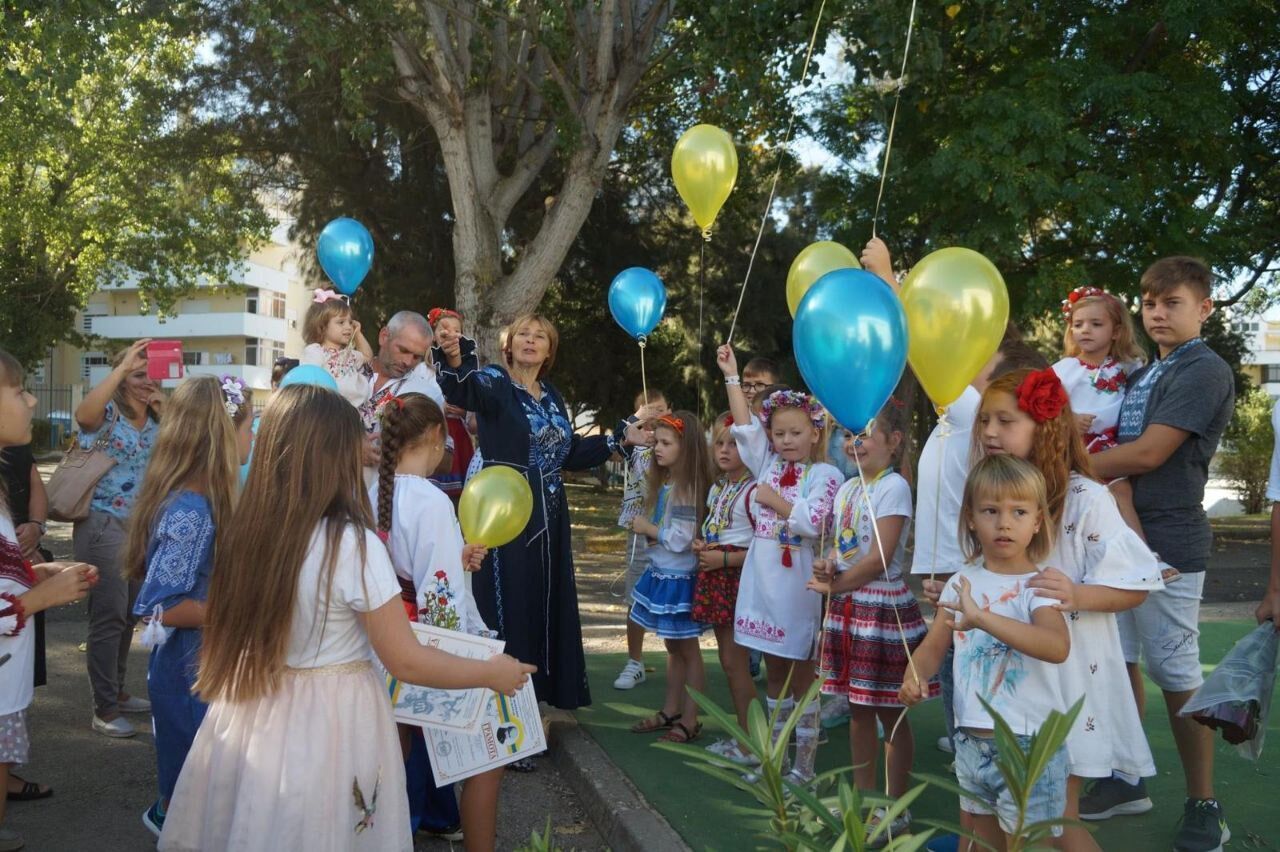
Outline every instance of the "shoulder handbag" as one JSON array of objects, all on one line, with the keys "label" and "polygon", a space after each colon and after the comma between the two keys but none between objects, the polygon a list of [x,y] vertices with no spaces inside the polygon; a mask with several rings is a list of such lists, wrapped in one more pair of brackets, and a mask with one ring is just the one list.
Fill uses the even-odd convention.
[{"label": "shoulder handbag", "polygon": [[88,516],[92,497],[98,482],[118,463],[105,451],[118,418],[118,411],[113,411],[113,417],[88,449],[81,447],[77,437],[50,478],[47,485],[49,517],[55,521],[72,522],[83,520]]}]

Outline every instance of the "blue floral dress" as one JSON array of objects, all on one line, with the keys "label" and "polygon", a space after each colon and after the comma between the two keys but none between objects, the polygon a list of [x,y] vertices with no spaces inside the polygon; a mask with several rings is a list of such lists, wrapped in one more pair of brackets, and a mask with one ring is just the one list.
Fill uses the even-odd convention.
[{"label": "blue floral dress", "polygon": [[462,338],[462,365],[451,369],[438,347],[434,350],[435,362],[442,365],[438,379],[448,402],[476,413],[480,449],[485,467],[504,464],[524,474],[530,483],[534,505],[529,525],[515,541],[491,551],[482,569],[474,575],[472,593],[482,618],[506,642],[506,653],[539,667],[533,679],[538,698],[558,708],[571,709],[590,704],[577,599],[568,510],[561,470],[582,470],[598,466],[620,447],[616,435],[575,436],[561,394],[549,382],[541,381],[541,399],[536,399],[498,366],[479,367],[474,341]]},{"label": "blue floral dress", "polygon": [[95,432],[80,432],[80,445],[88,450],[93,445],[103,429],[112,429],[104,451],[117,463],[98,481],[91,499],[90,511],[107,513],[123,519],[128,517],[140,488],[143,475],[148,464],[158,431],[158,423],[149,417],[141,430],[134,427],[122,414],[117,417],[116,403],[110,402],[105,406],[103,423]]}]

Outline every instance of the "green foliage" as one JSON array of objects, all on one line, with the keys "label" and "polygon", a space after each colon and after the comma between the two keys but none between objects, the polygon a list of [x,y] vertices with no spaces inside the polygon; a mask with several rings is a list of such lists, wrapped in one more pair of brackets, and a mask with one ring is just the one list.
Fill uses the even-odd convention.
[{"label": "green foliage", "polygon": [[[689,766],[749,795],[770,817],[770,831],[761,838],[787,850],[848,850],[858,852],[869,848],[869,841],[884,841],[887,828],[930,784],[962,795],[954,779],[916,773],[923,782],[895,801],[856,790],[843,777],[850,771],[847,767],[820,774],[811,789],[785,781],[784,769],[790,738],[800,714],[793,712],[776,741],[771,733],[779,711],[767,716],[757,698],[748,707],[748,726],[744,731],[734,716],[705,695],[689,688],[699,707],[760,762],[752,771],[758,780],[748,781],[739,765],[696,746],[659,742],[654,745],[685,757]],[[1029,795],[1053,755],[1062,747],[1083,703],[1082,697],[1066,714],[1053,711],[1023,750],[1011,728],[997,712],[983,702],[995,722],[997,764],[1018,808],[1018,821],[1008,848],[1012,852],[1045,848],[1054,827],[1068,824],[1067,819],[1028,823],[1026,817]],[[913,852],[924,847],[936,829],[969,837],[980,848],[990,848],[982,841],[947,823],[920,820],[931,829],[890,839],[879,848],[901,852]],[[818,700],[821,684],[814,682],[798,708]],[[835,795],[821,797],[812,792],[835,785]],[[874,810],[884,808],[884,816],[877,821],[871,819]]]},{"label": "green foliage", "polygon": [[1264,389],[1253,387],[1237,399],[1234,414],[1223,436],[1223,445],[1218,457],[1219,472],[1230,484],[1248,515],[1264,511],[1271,458],[1275,444],[1275,436],[1272,420],[1272,413],[1275,403]]},{"label": "green foliage", "polygon": [[0,41],[6,57],[0,88],[0,328],[6,347],[27,364],[36,363],[53,343],[72,336],[74,313],[97,288],[128,276],[136,280],[146,303],[165,310],[200,278],[224,279],[249,242],[269,234],[269,223],[232,159],[220,151],[226,140],[189,133],[187,84],[199,39],[179,31],[176,20],[191,9],[183,4],[112,4],[74,0],[62,3],[5,5],[0,13]]},{"label": "green foliage", "polygon": [[553,843],[552,834],[551,817],[548,816],[543,832],[532,831],[527,845],[518,848],[517,852],[558,852],[562,848]]}]

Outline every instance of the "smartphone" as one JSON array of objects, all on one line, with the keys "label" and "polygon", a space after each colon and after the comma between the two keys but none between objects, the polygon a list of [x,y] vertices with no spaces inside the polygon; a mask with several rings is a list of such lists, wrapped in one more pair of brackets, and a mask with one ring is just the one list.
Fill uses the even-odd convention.
[{"label": "smartphone", "polygon": [[183,364],[183,350],[181,341],[173,340],[153,340],[146,345],[147,368],[148,377],[156,382],[168,379],[180,379],[184,377]]}]

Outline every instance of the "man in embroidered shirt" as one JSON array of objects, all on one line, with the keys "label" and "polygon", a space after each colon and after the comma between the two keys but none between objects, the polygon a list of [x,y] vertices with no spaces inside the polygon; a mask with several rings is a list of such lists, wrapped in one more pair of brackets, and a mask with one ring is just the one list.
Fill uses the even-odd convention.
[{"label": "man in embroidered shirt", "polygon": [[[1180,581],[1152,594],[1138,608],[1118,615],[1121,637],[1140,709],[1145,705],[1137,663],[1140,656],[1146,659],[1148,675],[1162,690],[1188,789],[1183,820],[1174,842],[1175,850],[1213,850],[1231,837],[1213,793],[1213,731],[1176,714],[1202,682],[1198,642],[1199,605],[1212,541],[1210,526],[1202,506],[1209,464],[1235,405],[1232,369],[1200,339],[1202,326],[1212,311],[1211,270],[1196,258],[1178,256],[1161,259],[1146,270],[1141,279],[1143,324],[1159,351],[1159,358],[1132,375],[1120,414],[1118,446],[1092,456],[1095,474],[1104,479],[1126,476],[1133,478],[1134,503],[1150,547],[1184,575]],[[1107,778],[1082,797],[1080,811],[1084,819],[1104,819],[1114,814],[1139,813],[1152,807],[1142,787]]]},{"label": "man in embroidered shirt", "polygon": [[[444,411],[445,401],[432,367],[425,359],[434,341],[432,329],[424,316],[413,311],[400,311],[392,316],[378,334],[378,351],[371,364],[374,374],[372,384],[372,399],[376,406],[387,398],[402,396],[409,393],[419,393],[429,397]],[[367,477],[369,467],[375,470],[380,461],[380,451],[375,432],[366,442],[364,460]],[[447,439],[445,455],[435,473],[446,474],[452,469],[453,442]]]}]

